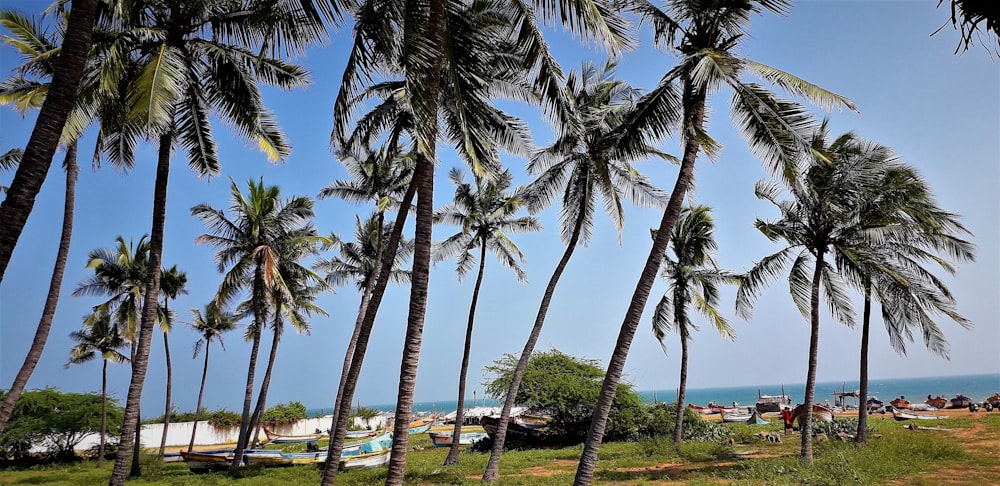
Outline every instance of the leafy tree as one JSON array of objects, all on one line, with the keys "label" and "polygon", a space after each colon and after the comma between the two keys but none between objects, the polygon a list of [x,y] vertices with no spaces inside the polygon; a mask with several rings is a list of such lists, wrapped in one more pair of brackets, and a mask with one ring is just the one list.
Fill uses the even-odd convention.
[{"label": "leafy tree", "polygon": [[267,409],[261,417],[261,421],[270,425],[292,424],[300,420],[308,418],[305,406],[301,403],[296,401],[285,403],[280,403]]},{"label": "leafy tree", "polygon": [[[534,153],[527,170],[537,178],[523,192],[530,211],[537,212],[547,208],[561,195],[562,208],[560,215],[561,236],[566,248],[546,287],[532,328],[523,350],[507,396],[516,396],[522,375],[539,337],[557,284],[578,244],[586,245],[592,234],[598,197],[602,200],[606,212],[620,233],[625,219],[622,200],[627,199],[640,206],[662,206],[667,196],[633,167],[632,163],[650,157],[670,158],[651,146],[641,144],[628,151],[618,151],[615,131],[633,107],[639,92],[623,81],[614,77],[614,65],[610,62],[600,69],[590,63],[584,63],[579,72],[572,72],[568,77],[564,91],[566,97],[565,104],[579,123],[555,124],[556,141]],[[510,412],[513,406],[512,400],[505,400],[484,479],[491,480],[497,478]]]},{"label": "leafy tree", "polygon": [[[123,412],[114,399],[107,401],[98,393],[65,393],[52,388],[26,391],[18,401],[4,434],[0,438],[0,454],[9,459],[24,458],[32,446],[39,446],[44,448],[57,459],[70,460],[74,458],[74,448],[88,435],[101,432],[103,423],[112,434],[119,429],[122,422]],[[103,415],[101,410],[106,407],[107,414]]]},{"label": "leafy tree", "polygon": [[[604,374],[598,361],[573,357],[553,349],[545,352],[534,353],[528,363],[515,402],[533,411],[552,416],[549,432],[562,443],[577,443],[585,437]],[[628,416],[642,414],[641,399],[628,383],[619,388],[609,429],[606,437],[610,440],[636,439],[639,421]],[[505,399],[518,361],[514,355],[506,354],[484,369],[488,379],[484,384],[485,393],[495,399]]]},{"label": "leafy tree", "polygon": [[240,292],[249,291],[249,300],[245,306],[246,314],[253,317],[245,335],[252,343],[243,408],[240,434],[235,452],[234,464],[239,464],[251,432],[251,404],[253,396],[254,379],[262,331],[269,317],[269,305],[273,308],[275,291],[287,301],[292,301],[290,283],[283,280],[294,267],[296,272],[311,273],[299,264],[295,255],[299,249],[324,242],[310,222],[314,215],[312,201],[304,196],[282,200],[279,186],[264,186],[262,177],[258,182],[248,181],[248,194],[242,194],[235,181],[231,181],[231,203],[228,214],[204,204],[197,205],[191,209],[192,214],[202,220],[211,232],[196,237],[196,241],[217,247],[216,256],[219,271],[225,273],[216,298],[221,306],[228,305]]},{"label": "leafy tree", "polygon": [[217,340],[225,351],[223,334],[236,328],[236,319],[233,314],[226,311],[214,300],[205,306],[204,312],[197,309],[191,309],[192,322],[188,325],[202,336],[195,344],[193,351],[193,359],[197,357],[203,345],[205,352],[203,370],[195,412],[193,418],[192,434],[188,449],[190,453],[193,449],[198,420],[202,410],[202,403],[209,362],[209,349],[213,340]]},{"label": "leafy tree", "polygon": [[[666,351],[664,340],[667,334],[675,331],[679,334],[681,342],[681,359],[677,407],[684,409],[687,385],[688,345],[692,332],[699,330],[690,317],[691,306],[710,321],[724,338],[735,339],[735,332],[716,308],[719,302],[718,284],[723,283],[736,283],[736,279],[729,273],[719,270],[711,254],[717,247],[714,237],[714,224],[709,207],[700,205],[683,208],[671,234],[670,243],[675,259],[665,254],[663,261],[663,278],[668,281],[668,289],[657,305],[653,318],[653,333]],[[677,420],[673,435],[675,444],[679,444],[683,437],[683,421],[686,414],[675,414]]]},{"label": "leafy tree", "polygon": [[785,0],[669,0],[662,9],[645,0],[629,0],[627,6],[652,26],[654,44],[677,57],[677,64],[663,76],[657,86],[639,100],[637,108],[621,127],[617,146],[623,150],[663,136],[671,129],[677,129],[683,150],[680,169],[648,256],[622,323],[618,340],[609,363],[604,385],[574,481],[575,486],[589,485],[592,481],[605,424],[629,350],[684,199],[693,180],[695,164],[700,151],[711,157],[718,153],[719,144],[708,135],[709,96],[727,86],[733,93],[730,109],[734,124],[742,131],[752,150],[771,171],[786,178],[795,177],[795,159],[808,141],[805,131],[814,125],[812,117],[801,105],[781,99],[758,83],[744,81],[745,74],[754,75],[825,108],[842,107],[855,108],[850,100],[775,68],[738,56],[741,41],[748,37],[751,16],[766,11],[778,14],[786,13],[791,3]]},{"label": "leafy tree", "polygon": [[[542,228],[536,218],[529,216],[516,217],[525,204],[518,190],[508,192],[513,176],[506,170],[495,179],[488,182],[479,177],[475,177],[475,187],[464,182],[464,173],[455,167],[449,174],[449,178],[456,187],[454,201],[436,212],[435,222],[461,227],[460,231],[436,245],[434,260],[441,261],[456,255],[456,272],[460,281],[471,270],[476,260],[474,252],[479,249],[478,272],[471,300],[459,378],[457,408],[453,437],[459,437],[464,420],[464,410],[466,381],[471,350],[476,308],[484,275],[487,251],[493,253],[502,265],[513,270],[517,275],[519,281],[526,281],[526,275],[519,263],[525,262],[524,255],[507,234],[538,231]],[[445,461],[445,465],[453,465],[458,463],[459,441],[454,440]]]},{"label": "leafy tree", "polygon": [[129,362],[128,358],[119,351],[129,345],[122,335],[120,330],[113,322],[110,314],[107,309],[100,308],[84,319],[84,331],[75,331],[70,334],[71,339],[78,343],[70,350],[69,362],[64,366],[68,368],[70,364],[81,364],[92,360],[99,356],[102,362],[101,413],[101,422],[98,458],[99,464],[103,464],[105,447],[105,437],[107,430],[106,410],[107,394],[107,366],[109,361],[116,363]]}]

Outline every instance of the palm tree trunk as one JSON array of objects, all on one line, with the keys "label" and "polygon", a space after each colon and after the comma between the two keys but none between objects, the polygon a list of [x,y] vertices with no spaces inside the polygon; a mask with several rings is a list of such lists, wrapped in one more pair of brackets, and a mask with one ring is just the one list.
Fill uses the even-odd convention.
[{"label": "palm tree trunk", "polygon": [[137,425],[134,430],[134,439],[132,447],[132,459],[128,476],[130,478],[136,478],[141,477],[140,452],[141,444],[141,409],[137,415]]},{"label": "palm tree trunk", "polygon": [[267,395],[270,381],[274,364],[276,360],[276,355],[281,335],[281,330],[276,316],[273,331],[273,338],[268,361],[260,390],[258,394],[258,400],[251,418],[250,429],[254,431],[251,439],[255,445],[260,434],[260,419],[265,410]]},{"label": "palm tree trunk", "polygon": [[[347,424],[350,413],[350,406],[364,359],[371,332],[393,268],[393,263],[402,235],[403,228],[422,173],[426,168],[421,164],[417,164],[410,184],[402,200],[392,232],[384,250],[380,271],[371,294],[371,298],[365,309],[364,316],[355,347],[350,362],[346,380],[342,379],[343,393],[338,392],[338,398],[334,408],[335,414],[331,431],[327,459],[325,463],[321,482],[322,486],[332,486],[339,471],[340,456],[346,436]],[[345,364],[349,361],[345,357]]]},{"label": "palm tree trunk", "polygon": [[[392,448],[386,482],[386,486],[398,486],[402,484],[408,447],[409,423],[411,419],[412,405],[420,354],[429,283],[429,274],[432,239],[433,213],[434,154],[428,154],[418,162],[429,166],[418,182],[418,199],[417,203],[412,274],[408,321],[402,356],[396,406]],[[431,0],[432,12],[436,5],[443,11],[443,0]],[[437,17],[432,13],[431,18]]]},{"label": "palm tree trunk", "polygon": [[[243,408],[241,418],[240,430],[237,445],[234,451],[234,458],[229,473],[231,477],[238,477],[242,461],[243,454],[248,442],[250,420],[250,411],[255,375],[255,371],[260,345],[264,316],[266,316],[266,310],[262,308],[262,303],[257,302],[254,322],[253,341],[248,369]],[[253,299],[258,302],[264,286],[262,272],[259,264],[255,272],[254,294]]]},{"label": "palm tree trunk", "polygon": [[80,81],[91,45],[91,34],[95,23],[98,0],[73,0],[66,30],[48,93],[39,112],[35,125],[5,198],[0,205],[0,281],[1,283],[11,256],[33,207],[35,199],[47,175],[68,115],[76,100]]},{"label": "palm tree trunk", "polygon": [[824,249],[818,248],[811,291],[811,310],[810,319],[811,323],[809,353],[808,358],[808,368],[803,408],[800,418],[801,443],[800,460],[805,465],[813,464],[812,421],[812,408],[814,401],[816,375],[818,359],[819,321],[820,291],[822,271],[824,263]]},{"label": "palm tree trunk", "polygon": [[197,425],[200,415],[202,404],[203,395],[207,374],[209,356],[210,340],[206,340],[205,353],[205,357],[202,376],[201,380],[192,429],[192,433],[191,438],[187,452],[192,453],[195,440]]},{"label": "palm tree trunk", "polygon": [[[677,321],[680,327],[681,343],[681,348],[682,352],[681,357],[679,386],[677,404],[677,417],[674,432],[674,444],[681,444],[683,437],[683,423],[685,412],[686,388],[687,379],[689,350],[688,345],[688,335],[684,321]],[[684,306],[679,304],[675,299],[675,308]]]},{"label": "palm tree trunk", "polygon": [[156,320],[162,259],[171,145],[172,145],[172,130],[160,136],[157,169],[154,187],[154,196],[150,246],[147,263],[148,267],[145,288],[145,296],[143,304],[136,356],[132,364],[132,376],[126,401],[121,440],[109,486],[120,486],[124,484],[128,459],[128,449],[133,446],[133,436],[139,429],[139,410],[142,390],[147,369],[153,325]]},{"label": "palm tree trunk", "polygon": [[464,407],[466,380],[470,357],[476,308],[484,274],[487,242],[482,237],[480,243],[481,248],[480,263],[469,312],[462,363],[460,372],[456,416],[451,447],[444,463],[447,466],[457,464],[460,447],[459,441],[464,420]]},{"label": "palm tree trunk", "polygon": [[107,374],[107,360],[102,358],[102,392],[101,415],[101,422],[99,446],[98,465],[98,469],[103,466],[105,450],[107,422],[106,418]]},{"label": "palm tree trunk", "polygon": [[75,203],[75,190],[79,170],[77,162],[77,144],[75,140],[66,147],[65,164],[66,180],[63,221],[59,245],[47,296],[34,338],[24,361],[0,406],[0,435],[12,413],[17,401],[23,392],[32,373],[39,361],[47,341],[58,302],[71,242]]},{"label": "palm tree trunk", "polygon": [[163,333],[166,367],[166,388],[165,409],[163,425],[163,429],[159,451],[159,457],[162,458],[164,454],[170,420],[171,404],[172,374],[172,370],[169,346],[168,334],[165,330]]},{"label": "palm tree trunk", "polygon": [[865,282],[861,349],[860,354],[859,398],[858,427],[855,439],[857,444],[867,444],[867,422],[868,412],[867,408],[868,392],[868,364],[871,305],[871,286],[870,282]]},{"label": "palm tree trunk", "polygon": [[575,486],[589,485],[592,481],[607,421],[633,338],[667,247],[673,227],[680,213],[683,200],[692,180],[700,143],[690,135],[691,131],[701,132],[704,122],[706,94],[693,89],[690,82],[686,80],[684,89],[685,127],[692,127],[685,130],[685,149],[678,177],[666,207],[653,243],[624,319],[603,383],[574,481]]},{"label": "palm tree trunk", "polygon": [[514,406],[519,386],[526,370],[528,361],[540,336],[550,303],[557,285],[575,249],[582,231],[584,221],[581,217],[575,222],[572,234],[565,250],[550,278],[544,293],[532,328],[527,341],[523,349],[513,374],[511,383],[506,395],[492,446],[490,457],[482,478],[483,481],[495,481],[499,475],[499,464],[504,445],[510,414]]}]

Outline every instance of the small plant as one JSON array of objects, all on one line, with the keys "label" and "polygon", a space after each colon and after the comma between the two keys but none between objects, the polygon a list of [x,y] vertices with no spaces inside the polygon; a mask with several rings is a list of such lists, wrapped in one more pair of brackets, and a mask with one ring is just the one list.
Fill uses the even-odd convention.
[{"label": "small plant", "polygon": [[261,422],[272,426],[281,425],[293,424],[300,420],[308,418],[306,408],[301,402],[293,401],[294,402],[280,403],[267,409],[261,418]]},{"label": "small plant", "polygon": [[208,413],[204,418],[210,425],[216,428],[228,428],[240,425],[241,423],[241,416],[235,412],[225,409],[220,409]]}]

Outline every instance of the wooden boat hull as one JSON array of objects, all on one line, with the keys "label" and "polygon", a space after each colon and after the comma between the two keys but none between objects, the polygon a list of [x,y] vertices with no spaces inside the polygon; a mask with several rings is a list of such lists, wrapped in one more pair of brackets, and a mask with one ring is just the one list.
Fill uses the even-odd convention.
[{"label": "wooden boat hull", "polygon": [[[447,447],[452,445],[453,441],[453,433],[449,432],[431,432],[429,435],[435,447]],[[488,436],[486,433],[469,432],[460,434],[459,445],[470,445],[483,439]]]},{"label": "wooden boat hull", "polygon": [[191,452],[181,451],[180,455],[192,473],[202,473],[227,470],[230,466],[234,457],[232,451],[220,452]]},{"label": "wooden boat hull", "polygon": [[372,468],[384,465],[388,463],[391,455],[391,449],[382,449],[384,450],[349,457],[340,459],[340,468],[343,470],[351,470]]},{"label": "wooden boat hull", "polygon": [[345,438],[350,439],[356,439],[368,437],[371,437],[377,434],[377,431],[371,430],[357,430],[353,431],[347,431]]},{"label": "wooden boat hull", "polygon": [[[507,438],[517,438],[521,440],[531,440],[541,438],[544,434],[543,429],[535,429],[524,426],[512,420],[508,422],[507,433]],[[499,421],[499,417],[483,416],[480,421],[480,424],[491,439],[495,437],[496,432]]]},{"label": "wooden boat hull", "polygon": [[916,419],[929,420],[934,420],[946,418],[947,417],[939,416],[923,415],[914,413],[897,410],[892,410],[891,412],[894,419],[898,421],[912,420]]},{"label": "wooden boat hull", "polygon": [[932,398],[929,396],[925,403],[938,409],[944,408],[948,405],[949,401],[944,396],[939,396]]},{"label": "wooden boat hull", "polygon": [[746,423],[752,416],[752,414],[736,413],[727,413],[723,415],[722,421],[729,423]]},{"label": "wooden boat hull", "polygon": [[285,436],[276,434],[265,427],[263,429],[270,442],[275,444],[292,443],[301,443],[315,441],[328,436],[325,434],[313,434],[289,436]]},{"label": "wooden boat hull", "polygon": [[902,410],[909,409],[911,405],[909,401],[901,398],[898,398],[891,401],[890,400],[890,404],[893,408]]},{"label": "wooden boat hull", "polygon": [[325,462],[327,455],[327,451],[323,451],[304,453],[283,453],[280,451],[254,451],[246,453],[244,457],[247,464],[251,465],[268,467],[316,464]]},{"label": "wooden boat hull", "polygon": [[956,409],[967,408],[971,405],[971,401],[969,398],[963,395],[959,395],[954,398],[950,400],[950,408]]},{"label": "wooden boat hull", "polygon": [[1000,393],[996,393],[984,401],[988,403],[995,408],[999,406],[1000,406]]}]

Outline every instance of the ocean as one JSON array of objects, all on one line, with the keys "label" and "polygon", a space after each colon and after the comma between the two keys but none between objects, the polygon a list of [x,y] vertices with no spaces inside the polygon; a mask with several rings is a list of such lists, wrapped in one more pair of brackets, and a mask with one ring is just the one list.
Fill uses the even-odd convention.
[{"label": "ocean", "polygon": [[[923,402],[928,395],[942,395],[949,399],[960,393],[969,397],[975,402],[981,402],[987,397],[1000,391],[1000,373],[994,374],[895,379],[875,378],[869,380],[869,396],[875,396],[887,402],[901,395],[914,402]],[[710,402],[731,405],[734,401],[743,406],[753,405],[757,402],[758,390],[765,395],[779,395],[782,389],[790,396],[793,403],[801,403],[806,385],[801,384],[768,384],[746,387],[692,388],[687,389],[686,403],[704,405]],[[816,386],[815,397],[816,402],[834,401],[833,393],[843,390],[850,392],[858,389],[858,381],[819,382]],[[451,412],[457,408],[455,399],[414,403],[413,410],[419,412]],[[671,402],[676,400],[676,390],[646,390],[637,392],[645,402],[663,401]],[[502,406],[501,402],[487,398],[480,398],[474,406]],[[393,411],[396,404],[361,404],[367,407],[385,411]],[[307,410],[311,416],[330,414],[331,408],[314,408]],[[466,407],[473,407],[472,400],[466,400]]]}]

